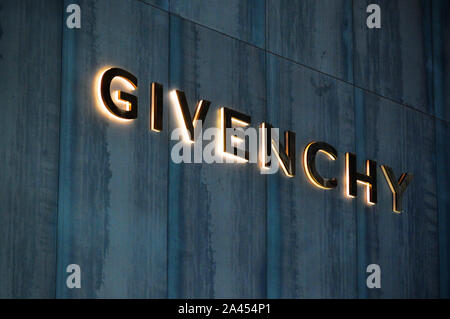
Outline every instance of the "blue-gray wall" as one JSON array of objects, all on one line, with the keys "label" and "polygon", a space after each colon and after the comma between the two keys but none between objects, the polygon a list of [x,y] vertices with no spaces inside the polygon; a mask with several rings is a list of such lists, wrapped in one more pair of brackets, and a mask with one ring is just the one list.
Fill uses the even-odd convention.
[{"label": "blue-gray wall", "polygon": [[[450,131],[450,4],[445,0],[99,0],[0,0],[0,131],[0,297],[51,298],[167,298],[368,298],[449,297]],[[215,114],[219,106],[229,106],[251,115],[254,127],[264,119],[282,130],[294,130],[297,135],[297,177],[288,180],[283,174],[261,175],[256,165],[176,164],[170,160],[170,130],[177,126],[166,98],[163,133],[149,132],[148,85],[152,80],[164,84],[165,95],[170,88],[183,89],[192,103],[201,98],[213,101],[205,126],[215,126]],[[361,168],[366,158],[391,166],[397,174],[406,170],[415,176],[405,195],[403,214],[392,214],[392,196],[379,168],[378,205],[368,207],[361,198],[344,198],[341,182],[337,190],[325,191],[312,187],[304,177],[300,159],[302,150],[312,140],[323,140],[338,148],[339,161],[321,168],[342,180],[345,151],[355,152]],[[139,118],[127,125],[108,120],[97,110],[93,85],[98,71],[107,65],[125,68],[139,78]],[[382,289],[366,289],[366,265],[373,263],[381,265]],[[67,289],[65,266],[78,263],[82,271],[82,289]],[[77,2],[82,10],[81,29],[67,29],[65,7]],[[366,28],[367,4],[378,3],[382,11],[382,29]]]}]

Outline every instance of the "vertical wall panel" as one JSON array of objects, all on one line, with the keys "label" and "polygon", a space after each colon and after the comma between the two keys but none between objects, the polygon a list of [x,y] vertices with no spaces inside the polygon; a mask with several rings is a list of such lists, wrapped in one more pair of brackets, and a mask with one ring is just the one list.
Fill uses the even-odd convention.
[{"label": "vertical wall panel", "polygon": [[450,227],[450,202],[449,198],[450,190],[450,171],[448,168],[448,164],[450,161],[450,124],[436,119],[436,138],[437,160],[437,182],[438,204],[439,239],[440,276],[440,298],[449,298],[450,282],[449,278],[450,274],[450,259],[449,255],[450,239],[449,231]]},{"label": "vertical wall panel", "polygon": [[449,122],[450,120],[450,43],[448,35],[450,34],[450,3],[446,0],[433,0],[432,18],[433,28],[432,26],[433,38],[433,69],[434,91],[434,110],[436,116]]},{"label": "vertical wall panel", "polygon": [[450,221],[450,204],[449,200],[450,188],[449,177],[450,172],[448,165],[450,158],[449,150],[450,132],[450,126],[448,123],[450,120],[450,43],[448,36],[450,29],[450,5],[448,1],[444,0],[433,0],[432,20],[433,22],[433,68],[434,108],[436,116],[443,119],[448,122],[436,120],[437,179],[438,203],[439,229],[440,283],[440,292],[442,298],[449,298],[450,294],[450,257],[449,253],[450,241],[449,231]]},{"label": "vertical wall panel", "polygon": [[264,48],[265,42],[265,0],[192,0],[188,1],[182,0],[170,0],[170,11],[186,18],[242,40],[259,47]]},{"label": "vertical wall panel", "polygon": [[[166,285],[167,171],[167,122],[162,133],[149,132],[149,90],[151,81],[156,81],[168,86],[168,14],[139,1],[99,1],[80,1],[83,22],[81,30],[64,30],[63,57],[63,78],[61,132],[61,146],[58,235],[58,268],[57,297],[166,297]],[[122,67],[137,76],[139,101],[138,118],[130,123],[117,122],[106,116],[100,109],[96,99],[95,80],[101,69],[111,66]],[[82,275],[82,288],[70,290],[65,287],[66,276],[65,267],[71,263],[80,264]]]},{"label": "vertical wall panel", "polygon": [[[250,298],[265,297],[265,245],[266,235],[265,178],[260,175],[256,164],[176,164],[170,161],[169,230],[169,296],[187,298]],[[264,80],[265,64],[263,51],[176,17],[171,17],[170,73],[171,87],[185,91],[190,104],[191,114],[198,99],[206,99],[212,102],[203,128],[217,127],[218,110],[221,105],[233,108],[252,116],[252,126],[256,127],[265,117],[265,85]],[[173,128],[177,125],[172,108],[170,120]]]},{"label": "vertical wall panel", "polygon": [[2,93],[0,124],[0,138],[1,144],[0,159],[2,166],[0,173],[0,298],[54,298],[55,286],[56,239],[57,194],[58,190],[58,161],[61,52],[61,26],[62,6],[60,1],[44,1],[0,1],[0,89]]},{"label": "vertical wall panel", "polygon": [[432,62],[431,55],[431,1],[422,0],[381,0],[376,2],[381,8],[381,29],[368,29],[366,22],[369,15],[366,11],[367,6],[374,2],[370,0],[354,0],[354,24],[355,62],[354,68],[356,85],[413,107],[419,110],[432,114],[431,87],[431,72]]},{"label": "vertical wall panel", "polygon": [[[368,289],[366,281],[368,275],[366,271],[368,265],[367,252],[365,246],[365,241],[367,230],[367,214],[365,214],[365,203],[361,200],[355,200],[357,227],[357,274],[358,294],[358,298],[362,299],[367,298]],[[364,163],[367,158],[365,150],[365,117],[364,94],[363,90],[354,87],[354,103],[355,125],[355,153],[357,157],[357,163],[358,167],[364,167]]]},{"label": "vertical wall panel", "polygon": [[[274,56],[268,54],[268,72],[267,79],[268,101],[268,121],[275,127],[280,128],[280,136],[286,129],[296,132],[296,161],[297,175],[288,179],[281,170],[268,178],[268,223],[269,297],[296,298],[353,298],[357,296],[356,273],[356,225],[355,206],[353,201],[343,196],[344,185],[343,180],[344,152],[354,150],[354,140],[353,88],[349,85]],[[322,190],[312,185],[307,179],[303,170],[302,157],[305,148],[311,141],[323,141],[332,145],[338,150],[338,161],[329,161],[325,156],[319,155],[317,159],[318,170],[325,176],[338,178],[338,188],[331,190]]]},{"label": "vertical wall panel", "polygon": [[310,67],[351,82],[353,81],[352,7],[351,1],[341,0],[305,0],[301,1],[279,0],[267,0],[267,49],[272,52],[291,59]]},{"label": "vertical wall panel", "polygon": [[[381,289],[370,289],[360,292],[362,296],[374,298],[430,298],[439,296],[438,216],[437,211],[435,125],[431,117],[389,101],[369,93],[363,93],[361,103],[356,106],[365,108],[357,130],[357,139],[363,139],[357,153],[359,169],[364,172],[365,159],[377,160],[378,203],[372,207],[366,204],[363,187],[358,186],[359,215],[364,214],[365,232],[358,237],[358,244],[364,247],[365,257],[365,267],[369,264],[378,264],[381,268]],[[387,165],[393,168],[397,178],[404,172],[412,173],[414,177],[403,196],[403,213],[397,214],[392,212],[392,194],[379,165]],[[359,287],[366,286],[364,281]]]}]

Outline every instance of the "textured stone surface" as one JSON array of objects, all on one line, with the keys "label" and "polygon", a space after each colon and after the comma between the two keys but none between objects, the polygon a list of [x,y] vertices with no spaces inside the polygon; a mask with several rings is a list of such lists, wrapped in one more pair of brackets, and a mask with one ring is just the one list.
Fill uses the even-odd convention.
[{"label": "textured stone surface", "polygon": [[302,1],[278,0],[267,0],[267,49],[272,52],[288,58],[312,68],[350,82],[353,82],[353,54],[352,31],[352,1],[340,0],[306,0]]},{"label": "textured stone surface", "polygon": [[439,268],[437,195],[436,182],[437,170],[435,162],[436,154],[435,124],[430,116],[415,111],[369,93],[363,93],[357,90],[355,97],[355,103],[357,146],[356,151],[359,168],[363,171],[365,159],[376,160],[378,165],[388,165],[393,169],[397,177],[405,171],[413,175],[413,179],[403,195],[403,213],[397,214],[392,212],[392,195],[382,171],[378,168],[378,204],[369,207],[364,200],[364,187],[359,187],[359,194],[357,215],[359,223],[358,234],[358,244],[361,249],[359,257],[360,274],[368,264],[379,264],[382,272],[381,289],[362,289],[365,285],[365,277],[360,283],[360,287],[365,296],[376,298],[434,298],[439,296]]},{"label": "textured stone surface", "polygon": [[[255,164],[177,164],[170,162],[169,210],[169,296],[184,298],[265,298],[266,255],[265,250],[266,230],[265,182]],[[252,116],[252,126],[256,127],[265,117],[265,63],[263,51],[173,16],[171,22],[171,70],[170,75],[171,87],[183,89],[190,101],[192,114],[197,99],[205,99],[212,102],[203,128],[217,126],[217,110],[222,106],[233,108]],[[173,109],[170,116],[172,128],[176,125]]]},{"label": "textured stone surface", "polygon": [[[166,273],[167,204],[168,148],[167,131],[159,133],[149,132],[149,88],[152,80],[168,86],[168,14],[138,1],[126,2],[117,0],[105,1],[80,2],[85,23],[79,31],[64,29],[61,122],[61,145],[58,238],[58,270],[57,297],[102,297],[161,298],[167,296]],[[96,98],[95,80],[101,69],[112,66],[124,68],[138,77],[138,93],[139,101],[138,118],[130,123],[123,123],[112,120],[101,111]],[[82,270],[82,289],[67,290],[65,266],[72,263],[79,264]]]},{"label": "textured stone surface", "polygon": [[170,0],[170,10],[174,13],[203,25],[262,48],[265,46],[265,0],[193,0],[189,1],[181,0]]},{"label": "textured stone surface", "polygon": [[59,124],[61,73],[61,30],[62,4],[58,1],[33,1],[0,1],[0,72],[1,76],[0,87],[2,91],[0,125],[0,159],[2,163],[0,176],[0,298],[54,298],[55,285],[56,237],[58,184]]},{"label": "textured stone surface", "polygon": [[[0,1],[0,61],[1,121],[0,222],[0,297],[82,298],[86,297],[157,298],[171,297],[284,298],[421,298],[449,296],[449,113],[449,5],[447,0],[381,0],[382,30],[366,29],[368,0],[239,1],[117,0],[80,0],[82,28],[72,30],[65,27],[65,6],[74,1]],[[212,101],[204,128],[217,126],[217,110],[223,105],[251,115],[253,128],[264,120],[283,130],[290,129],[297,133],[296,154],[297,175],[290,180],[281,171],[271,176],[261,175],[256,164],[176,164],[170,160],[170,131],[178,125],[168,94],[169,88],[185,90],[191,109],[200,97]],[[355,200],[344,195],[344,152],[355,152],[361,172],[366,158],[391,166],[397,175],[406,170],[415,176],[403,199],[404,213],[392,213],[392,195],[378,167],[378,205],[366,206],[361,186]],[[125,124],[111,120],[99,109],[95,95],[95,77],[106,66],[122,67],[138,77],[139,119]],[[337,162],[318,156],[318,169],[324,175],[338,177],[338,189],[323,191],[307,182],[301,163],[303,148],[313,140],[331,143],[339,153]],[[149,87],[152,80],[164,84],[164,131],[159,133],[149,131]],[[366,289],[366,266],[372,263],[381,265],[382,289]],[[66,289],[67,264],[80,264],[82,289]]]},{"label": "textured stone surface", "polygon": [[[353,96],[352,86],[297,65],[272,55],[268,55],[268,73],[267,78],[268,100],[268,121],[273,125],[280,128],[280,134],[287,129],[296,132],[296,162],[297,176],[288,179],[281,170],[275,175],[268,177],[268,229],[269,297],[296,298],[357,298],[356,271],[356,220],[354,203],[343,196],[344,186],[343,180],[344,152],[353,150],[355,143]],[[331,190],[322,190],[312,185],[307,179],[303,170],[302,160],[303,150],[312,141],[328,142],[338,150],[338,160],[329,162],[326,157],[318,155],[317,162],[319,171],[324,175],[338,178],[338,188]]]},{"label": "textured stone surface", "polygon": [[367,16],[366,7],[374,1],[366,0],[354,0],[354,15],[354,83],[358,86],[399,102],[413,107],[421,111],[433,114],[432,97],[432,58],[431,15],[431,1],[421,0],[383,0],[377,1],[381,10],[381,29],[369,29],[366,24]]}]

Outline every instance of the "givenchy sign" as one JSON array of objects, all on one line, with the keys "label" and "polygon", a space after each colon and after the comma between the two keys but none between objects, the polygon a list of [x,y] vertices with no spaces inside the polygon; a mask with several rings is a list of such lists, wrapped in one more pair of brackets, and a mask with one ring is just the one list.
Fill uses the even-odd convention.
[{"label": "givenchy sign", "polygon": [[[219,108],[220,123],[219,128],[214,128],[218,131],[217,152],[215,160],[222,163],[224,158],[229,162],[247,163],[258,162],[262,174],[273,174],[280,166],[286,178],[294,178],[296,174],[296,153],[295,132],[289,131],[284,131],[284,143],[280,142],[278,136],[278,129],[273,128],[271,124],[262,121],[259,126],[259,145],[256,136],[253,140],[250,133],[257,130],[251,127],[251,116],[227,107]],[[109,68],[100,73],[96,83],[98,104],[108,117],[114,120],[125,122],[132,121],[138,117],[138,97],[131,93],[138,88],[138,79],[128,71],[118,68]],[[201,127],[208,113],[211,102],[206,100],[199,100],[192,115],[184,92],[180,90],[171,90],[170,96],[179,124],[179,132],[183,144],[189,146],[201,137],[202,131]],[[348,152],[345,155],[345,195],[352,198],[357,197],[358,183],[364,187],[367,205],[373,205],[377,203],[377,163],[372,160],[366,160],[365,171],[358,171],[356,154]],[[325,191],[335,189],[339,182],[337,178],[322,176],[316,167],[317,153],[322,153],[331,161],[337,161],[339,152],[331,145],[324,142],[313,141],[305,147],[301,161],[306,178],[312,185]],[[402,197],[412,178],[411,174],[403,172],[397,180],[392,168],[386,165],[379,165],[392,194],[393,202],[393,212],[402,213]],[[163,85],[153,82],[150,87],[150,110],[149,129],[156,133],[163,131]],[[125,91],[112,89],[112,80],[118,80]]]}]

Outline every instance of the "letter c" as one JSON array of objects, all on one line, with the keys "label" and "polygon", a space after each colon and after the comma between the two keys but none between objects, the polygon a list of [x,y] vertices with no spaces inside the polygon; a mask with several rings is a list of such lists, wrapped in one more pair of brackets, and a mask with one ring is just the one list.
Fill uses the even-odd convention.
[{"label": "letter c", "polygon": [[337,159],[337,152],[334,147],[324,142],[312,142],[307,145],[304,151],[303,156],[303,162],[304,170],[308,180],[314,185],[319,188],[326,189],[331,189],[337,187],[337,178],[328,179],[321,176],[316,169],[316,165],[315,161],[317,153],[321,152],[327,155],[333,161]]}]

